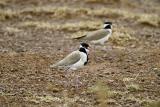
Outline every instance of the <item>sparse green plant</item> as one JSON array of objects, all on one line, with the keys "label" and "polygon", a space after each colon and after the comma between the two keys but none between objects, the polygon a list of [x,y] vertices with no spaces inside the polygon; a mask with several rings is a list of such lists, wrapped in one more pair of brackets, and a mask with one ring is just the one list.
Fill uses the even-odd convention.
[{"label": "sparse green plant", "polygon": [[130,83],[132,84],[127,84],[126,86],[129,91],[134,92],[140,90],[140,86],[138,84],[134,84]]},{"label": "sparse green plant", "polygon": [[146,106],[147,107],[160,107],[160,101],[157,101],[153,102]]},{"label": "sparse green plant", "polygon": [[97,102],[99,103],[99,107],[107,107],[107,101],[109,97],[110,93],[108,92],[110,92],[108,88],[102,81],[98,81],[95,85],[89,88],[89,92],[94,93],[96,94]]},{"label": "sparse green plant", "polygon": [[139,85],[134,83],[134,80],[136,79],[132,78],[124,78],[123,81],[128,91],[133,92],[137,91],[141,89]]}]

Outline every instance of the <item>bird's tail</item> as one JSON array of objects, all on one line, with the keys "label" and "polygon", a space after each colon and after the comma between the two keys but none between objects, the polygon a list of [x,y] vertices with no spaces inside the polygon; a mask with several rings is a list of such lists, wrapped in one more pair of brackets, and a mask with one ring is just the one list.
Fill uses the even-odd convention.
[{"label": "bird's tail", "polygon": [[65,65],[64,64],[63,60],[59,61],[58,63],[50,65],[51,68],[55,68],[58,67]]},{"label": "bird's tail", "polygon": [[70,70],[70,66],[59,66],[56,64],[52,64],[54,65],[50,65],[50,68],[55,68],[53,69],[57,68],[61,69],[65,69],[65,71],[66,71]]},{"label": "bird's tail", "polygon": [[55,68],[59,65],[56,64],[52,64],[51,66],[50,64],[50,68]]},{"label": "bird's tail", "polygon": [[87,35],[83,35],[83,36],[72,37],[72,39],[77,39],[75,40],[82,39]]}]

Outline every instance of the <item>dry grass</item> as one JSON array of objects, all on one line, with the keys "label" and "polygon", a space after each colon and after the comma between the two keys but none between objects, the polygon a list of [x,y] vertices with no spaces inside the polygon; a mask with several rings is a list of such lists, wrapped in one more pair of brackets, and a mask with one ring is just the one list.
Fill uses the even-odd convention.
[{"label": "dry grass", "polygon": [[133,36],[131,35],[134,35],[134,31],[133,33],[132,29],[121,27],[116,26],[113,30],[114,30],[112,36],[111,37],[111,41],[114,45],[118,45],[123,46],[127,43],[130,43],[132,41],[137,41],[137,39]]},{"label": "dry grass", "polygon": [[24,22],[20,24],[20,26],[25,27],[33,27],[46,29],[57,30],[61,30],[73,32],[73,31],[86,30],[94,30],[98,28],[96,27],[100,25],[100,24],[99,22],[89,21],[74,23],[59,24],[53,23],[44,22],[26,21],[28,22]]},{"label": "dry grass", "polygon": [[[120,3],[122,1],[120,0],[85,0],[85,2],[90,3]],[[122,0],[125,1],[127,0]]]},{"label": "dry grass", "polygon": [[113,44],[122,46],[129,42],[129,41],[133,41],[137,40],[128,33],[124,32],[115,32],[111,35],[114,35],[111,37],[111,41]]},{"label": "dry grass", "polygon": [[45,6],[43,7],[30,7],[19,10],[13,10],[7,9],[9,10],[0,10],[0,20],[4,20],[16,17],[24,16],[22,15],[27,14],[31,14],[33,16],[45,14],[46,15],[50,15],[54,18],[61,18],[84,17],[99,17],[116,18],[129,19],[133,19],[137,21],[139,23],[155,26],[159,26],[160,22],[159,16],[155,14],[149,14],[139,13],[135,13],[125,10],[121,9],[105,8],[96,9],[84,8],[77,8],[63,7],[59,7]]},{"label": "dry grass", "polygon": [[[159,106],[157,106],[158,102],[156,102],[150,99],[147,98],[142,98],[137,96],[134,96],[133,94],[127,94],[127,97],[125,99],[126,102],[135,102],[135,103],[139,103],[140,105],[139,106],[141,105],[141,107],[159,107]],[[155,106],[156,105],[156,106]]]},{"label": "dry grass", "polygon": [[129,0],[85,0],[85,2],[92,3],[111,3],[109,2],[116,3],[121,3],[119,2],[123,3],[130,2]]},{"label": "dry grass", "polygon": [[20,13],[23,14],[28,14],[28,13],[36,15],[42,14],[46,13],[44,14],[52,14],[53,15],[54,14],[58,16],[58,14],[61,14],[63,16],[67,15],[70,10],[70,8],[62,7],[58,8],[50,6],[46,6],[42,7],[32,7],[24,8],[23,11],[22,9]]},{"label": "dry grass", "polygon": [[102,8],[100,9],[92,10],[88,12],[90,16],[91,15],[99,17],[103,17],[112,18],[116,18],[123,17],[124,13],[124,11],[122,10],[107,8]]},{"label": "dry grass", "polygon": [[160,17],[158,15],[154,14],[144,14],[140,15],[138,20],[136,21],[139,23],[151,26],[155,26],[156,27],[160,26]]},{"label": "dry grass", "polygon": [[7,4],[7,1],[4,0],[0,0],[0,5],[4,6],[5,5]]},{"label": "dry grass", "polygon": [[19,13],[17,11],[9,10],[11,9],[5,10],[1,10],[0,8],[0,20],[3,21],[5,20],[14,18],[19,16]]},{"label": "dry grass", "polygon": [[139,85],[134,83],[135,79],[136,78],[123,78],[123,82],[124,82],[126,87],[128,91],[133,92],[135,92],[141,90],[141,87]]},{"label": "dry grass", "polygon": [[45,83],[47,84],[46,87],[47,90],[53,92],[53,93],[60,92],[62,90],[60,88],[55,85],[51,83]]},{"label": "dry grass", "polygon": [[136,97],[133,95],[129,94],[128,97],[125,98],[126,102],[133,102],[137,103],[142,104],[142,102],[147,101],[145,100],[140,99],[142,98]]},{"label": "dry grass", "polygon": [[[70,93],[69,90],[64,90],[63,93],[63,98],[62,96],[63,102],[63,104],[61,105],[64,105],[59,107],[79,107],[80,105],[76,102],[84,103],[88,103],[87,100],[89,100],[85,97],[80,96],[82,97],[79,96],[74,96],[70,97],[69,94]],[[87,106],[90,107],[90,105]]]},{"label": "dry grass", "polygon": [[78,8],[62,7],[57,7],[49,6],[46,6],[42,7],[31,7],[25,8],[19,12],[22,14],[29,14],[36,15],[40,15],[44,14],[52,16],[54,18],[69,18],[74,17],[74,18],[78,16],[80,17],[84,17],[82,16],[87,15],[89,9],[85,8]]},{"label": "dry grass", "polygon": [[37,104],[39,104],[43,102],[48,103],[52,103],[54,102],[56,106],[61,107],[73,107],[78,104],[76,102],[78,101],[84,103],[88,102],[87,101],[87,99],[83,98],[79,98],[81,97],[77,96],[70,98],[68,94],[69,94],[69,91],[65,90],[62,92],[62,95],[64,96],[60,97],[52,96],[48,94],[49,95],[44,95],[42,96],[38,95],[34,95],[34,94],[30,96],[28,96],[24,98],[26,102],[27,101],[30,102]]},{"label": "dry grass", "polygon": [[11,33],[17,33],[23,31],[19,29],[14,27],[7,27],[3,29],[5,31]]},{"label": "dry grass", "polygon": [[133,92],[140,90],[140,86],[138,84],[134,84],[133,83],[126,85],[126,86],[128,90],[128,91]]},{"label": "dry grass", "polygon": [[133,2],[129,0],[85,0],[86,3],[93,3],[98,4],[96,3],[103,4],[114,4],[119,5],[124,4],[124,6],[136,7],[137,6],[137,2]]},{"label": "dry grass", "polygon": [[27,14],[38,15],[45,14],[53,16],[51,17],[63,18],[80,17],[89,17],[94,16],[101,17],[116,18],[120,17],[122,18],[137,19],[137,17],[140,22],[142,22],[144,16],[145,18],[144,20],[147,22],[151,20],[151,21],[153,20],[154,21],[150,23],[155,23],[155,21],[159,20],[157,15],[153,14],[147,14],[135,13],[128,11],[120,9],[104,8],[97,9],[83,8],[79,8],[61,7],[57,7],[46,6],[42,7],[31,7],[25,8],[21,10],[0,10],[0,19],[7,19],[7,17],[12,18],[13,16],[17,16],[18,17],[20,15]]},{"label": "dry grass", "polygon": [[62,102],[62,99],[58,98],[59,97],[54,97],[49,95],[41,96],[34,95],[31,97],[25,97],[25,100],[28,101],[36,103],[47,102],[47,103],[52,102],[58,102],[58,103]]},{"label": "dry grass", "polygon": [[111,17],[117,17],[121,16],[121,12],[117,9],[103,8],[96,10],[97,9],[83,8],[78,8],[62,7],[57,7],[46,6],[42,7],[38,7],[26,8],[20,11],[22,12],[19,13],[23,14],[27,14],[25,13],[37,15],[43,14],[52,15],[52,17],[65,18],[75,17],[79,16],[80,17],[91,16],[95,16],[102,17],[100,16],[106,17],[104,16]]}]

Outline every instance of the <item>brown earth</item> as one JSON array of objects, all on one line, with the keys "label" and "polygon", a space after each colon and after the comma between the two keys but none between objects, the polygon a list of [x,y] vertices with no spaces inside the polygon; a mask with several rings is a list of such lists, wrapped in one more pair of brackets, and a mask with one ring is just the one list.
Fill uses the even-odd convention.
[{"label": "brown earth", "polygon": [[[17,0],[1,0],[0,3],[0,107],[30,107],[35,106],[50,107],[143,107],[160,100],[160,25],[159,0],[82,0],[84,1],[76,0]],[[100,28],[105,20],[113,21],[113,37],[103,46],[97,46],[96,50],[90,49],[89,64],[82,69],[74,72],[70,71],[69,72],[59,69],[51,69],[49,66],[62,58],[79,47],[79,41],[72,40],[70,37]]]}]

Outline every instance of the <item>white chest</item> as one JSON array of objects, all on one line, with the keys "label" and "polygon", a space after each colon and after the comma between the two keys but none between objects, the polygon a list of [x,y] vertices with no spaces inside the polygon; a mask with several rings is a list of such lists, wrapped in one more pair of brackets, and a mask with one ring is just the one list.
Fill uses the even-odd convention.
[{"label": "white chest", "polygon": [[76,70],[83,67],[85,62],[87,62],[87,54],[86,54],[82,52],[80,52],[80,57],[81,57],[79,61],[76,63],[70,66],[72,67],[69,69]]}]

